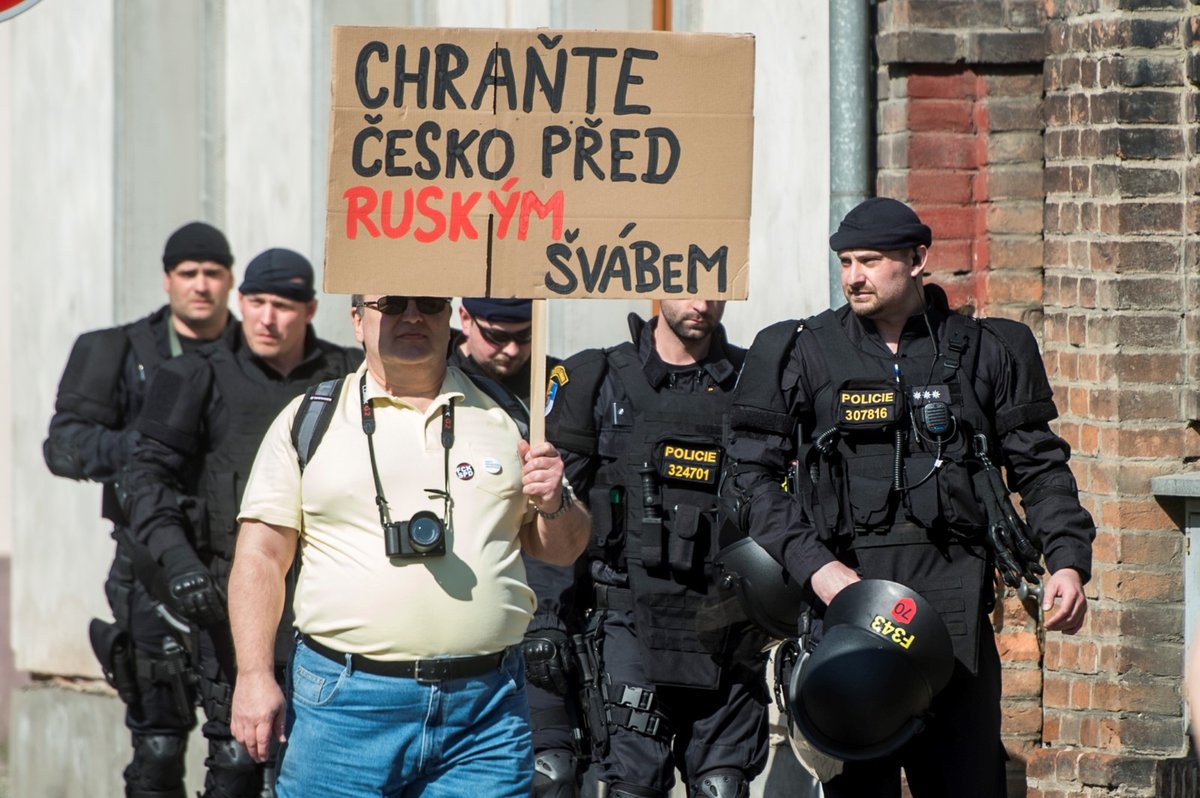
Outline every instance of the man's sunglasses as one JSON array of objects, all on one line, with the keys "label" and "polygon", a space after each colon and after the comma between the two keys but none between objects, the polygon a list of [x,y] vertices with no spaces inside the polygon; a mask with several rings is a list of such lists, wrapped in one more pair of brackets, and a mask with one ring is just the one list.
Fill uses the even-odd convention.
[{"label": "man's sunglasses", "polygon": [[474,318],[476,328],[487,342],[496,347],[502,347],[515,342],[518,346],[528,345],[531,341],[532,326],[519,330],[510,332],[481,325],[478,320]]},{"label": "man's sunglasses", "polygon": [[406,310],[410,301],[414,303],[418,311],[425,315],[436,315],[445,310],[449,303],[447,299],[435,297],[410,297],[389,295],[370,301],[362,301],[360,306],[372,308],[385,315],[402,315]]}]

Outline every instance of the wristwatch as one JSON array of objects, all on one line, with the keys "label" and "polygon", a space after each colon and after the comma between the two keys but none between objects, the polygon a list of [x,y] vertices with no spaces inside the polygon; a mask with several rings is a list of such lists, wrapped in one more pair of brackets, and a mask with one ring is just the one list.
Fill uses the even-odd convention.
[{"label": "wristwatch", "polygon": [[535,508],[537,513],[541,515],[546,520],[554,520],[566,514],[574,503],[574,495],[569,483],[563,485],[561,496],[561,503],[559,508],[552,512],[546,512],[539,507]]}]

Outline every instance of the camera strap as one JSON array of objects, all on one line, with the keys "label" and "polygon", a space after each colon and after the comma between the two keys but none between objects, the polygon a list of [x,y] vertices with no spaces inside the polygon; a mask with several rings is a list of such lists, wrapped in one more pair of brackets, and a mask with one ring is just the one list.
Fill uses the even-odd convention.
[{"label": "camera strap", "polygon": [[[379,510],[381,523],[385,526],[391,524],[390,513],[377,467],[376,457],[373,445],[373,434],[375,430],[375,420],[372,403],[367,393],[367,376],[365,370],[360,380],[360,400],[362,428],[367,440],[373,478],[376,491],[376,503]],[[442,498],[444,503],[443,518],[448,517],[451,501],[449,490],[449,465],[450,451],[454,442],[454,408],[452,397],[442,409],[442,426],[440,438],[444,452],[444,490],[424,489],[429,495]]]}]

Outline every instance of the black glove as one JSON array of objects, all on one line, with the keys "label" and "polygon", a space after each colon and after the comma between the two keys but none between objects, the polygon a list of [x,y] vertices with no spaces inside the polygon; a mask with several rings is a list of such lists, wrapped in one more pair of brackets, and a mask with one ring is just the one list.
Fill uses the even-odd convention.
[{"label": "black glove", "polygon": [[189,546],[176,546],[166,550],[161,559],[163,575],[171,608],[189,620],[202,626],[217,624],[227,618],[224,597],[219,590],[213,576]]},{"label": "black glove", "polygon": [[566,695],[570,689],[569,677],[574,670],[574,662],[570,653],[571,642],[564,631],[554,628],[544,628],[534,631],[528,631],[522,643],[522,652],[524,657],[527,681],[532,684],[555,695]]},{"label": "black glove", "polygon": [[120,461],[122,465],[130,463],[133,459],[134,452],[141,438],[140,432],[132,427],[123,430],[119,435],[117,450],[119,451]]}]

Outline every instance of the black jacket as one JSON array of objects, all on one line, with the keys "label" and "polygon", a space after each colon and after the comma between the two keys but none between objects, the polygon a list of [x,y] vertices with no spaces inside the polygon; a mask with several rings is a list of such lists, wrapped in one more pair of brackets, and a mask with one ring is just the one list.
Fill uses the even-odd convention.
[{"label": "black jacket", "polygon": [[[460,347],[463,342],[462,332],[456,330],[452,330],[448,364],[457,367],[469,375],[482,375],[495,380],[469,355],[463,353]],[[521,369],[514,373],[496,381],[517,397],[528,408],[531,391],[531,361],[527,361]],[[547,375],[557,365],[562,362],[558,357],[546,356]]]},{"label": "black jacket", "polygon": [[[1058,415],[1034,336],[1024,324],[992,319],[983,324],[972,386],[984,412],[994,423],[992,447],[1007,472],[1009,487],[1021,496],[1026,516],[1042,547],[1050,572],[1071,566],[1087,581],[1091,570],[1091,542],[1096,532],[1091,516],[1080,505],[1076,483],[1068,465],[1070,448],[1047,424]],[[829,380],[822,354],[811,331],[800,330],[779,360],[756,357],[757,340],[749,355],[735,401],[731,455],[739,465],[734,485],[742,496],[751,497],[746,518],[751,535],[800,582],[806,584],[815,571],[835,559],[846,559],[819,538],[809,510],[779,486],[798,449],[796,437],[783,425],[771,423],[772,414],[782,414],[790,419],[802,442],[811,442],[816,424],[814,399]],[[841,317],[847,336],[866,356],[894,360],[905,374],[924,376],[925,363],[931,362],[942,328],[950,313],[944,293],[936,286],[926,285],[928,312],[910,317],[894,357],[880,339],[872,323],[846,311]]]},{"label": "black jacket", "polygon": [[[117,524],[126,522],[111,485],[130,460],[137,435],[132,426],[142,406],[148,382],[160,366],[172,357],[167,326],[170,322],[169,307],[163,306],[148,316],[128,324],[85,333],[76,340],[59,385],[55,409],[43,447],[44,458],[51,472],[59,476],[104,483],[102,515]],[[232,315],[221,337],[226,340],[235,334],[239,326]],[[185,350],[201,344],[181,339]]]}]

